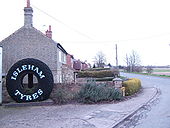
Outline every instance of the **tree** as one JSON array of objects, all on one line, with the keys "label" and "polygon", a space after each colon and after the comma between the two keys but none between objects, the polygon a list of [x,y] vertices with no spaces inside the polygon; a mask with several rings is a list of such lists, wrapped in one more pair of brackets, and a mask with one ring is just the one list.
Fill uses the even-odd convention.
[{"label": "tree", "polygon": [[126,54],[125,61],[127,66],[126,69],[128,72],[141,72],[142,70],[141,66],[140,65],[141,61],[139,56],[136,51],[132,50],[131,54],[127,55],[129,54]]},{"label": "tree", "polygon": [[108,66],[111,68],[112,66],[109,62]]},{"label": "tree", "polygon": [[93,68],[96,68],[95,64],[93,64]]},{"label": "tree", "polygon": [[154,71],[153,70],[152,66],[147,66],[146,68],[146,72],[149,74],[150,74]]},{"label": "tree", "polygon": [[94,58],[94,62],[96,65],[96,67],[102,67],[103,68],[106,62],[106,58],[104,54],[102,53],[104,52],[99,51],[101,52],[98,52]]}]

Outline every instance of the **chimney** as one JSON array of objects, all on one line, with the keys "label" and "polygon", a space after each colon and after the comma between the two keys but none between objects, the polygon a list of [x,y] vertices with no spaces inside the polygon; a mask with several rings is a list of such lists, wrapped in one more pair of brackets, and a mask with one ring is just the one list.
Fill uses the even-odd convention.
[{"label": "chimney", "polygon": [[24,26],[30,28],[28,27],[33,27],[33,19],[32,21],[33,15],[33,10],[31,6],[30,5],[30,0],[27,0],[27,5],[24,9]]},{"label": "chimney", "polygon": [[52,38],[52,37],[51,24],[50,26],[49,24],[49,28],[46,32],[46,36],[50,38]]}]

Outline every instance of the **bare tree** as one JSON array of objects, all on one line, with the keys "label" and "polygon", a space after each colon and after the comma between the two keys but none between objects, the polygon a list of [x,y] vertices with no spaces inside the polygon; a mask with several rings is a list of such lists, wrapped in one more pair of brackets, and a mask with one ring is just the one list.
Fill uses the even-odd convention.
[{"label": "bare tree", "polygon": [[126,69],[128,71],[130,71],[130,66],[129,57],[127,53],[125,58],[126,66],[127,66]]},{"label": "bare tree", "polygon": [[97,67],[104,67],[104,66],[106,62],[106,58],[104,54],[102,53],[104,52],[99,51],[101,52],[98,52],[94,58],[94,63],[95,63]]},{"label": "bare tree", "polygon": [[146,68],[146,72],[149,74],[150,74],[154,71],[153,70],[152,66],[147,66]]},{"label": "bare tree", "polygon": [[141,70],[141,66],[140,65],[141,61],[139,56],[136,51],[132,50],[131,54],[128,55],[127,53],[125,58],[126,66],[127,64],[126,70],[130,72],[140,72]]}]

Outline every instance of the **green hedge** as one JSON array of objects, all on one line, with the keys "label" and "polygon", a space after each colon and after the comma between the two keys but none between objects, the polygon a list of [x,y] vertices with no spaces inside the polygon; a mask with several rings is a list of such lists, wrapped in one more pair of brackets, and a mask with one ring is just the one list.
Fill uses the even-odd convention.
[{"label": "green hedge", "polygon": [[95,103],[103,101],[108,101],[119,100],[123,97],[122,96],[121,90],[117,89],[116,89],[105,84],[101,84],[97,85],[95,81],[89,81],[84,85],[83,85],[81,89],[77,95],[76,98],[79,102],[86,103]]},{"label": "green hedge", "polygon": [[87,71],[100,71],[107,70],[111,70],[111,68],[91,68],[86,70]]},{"label": "green hedge", "polygon": [[94,80],[99,81],[113,81],[114,77],[105,77],[101,78],[97,78]]},{"label": "green hedge", "polygon": [[128,80],[123,82],[123,86],[125,87],[125,95],[128,96],[132,95],[140,90],[141,86],[141,81],[139,79],[135,78],[130,78],[132,79],[128,79]]},{"label": "green hedge", "polygon": [[111,77],[114,77],[119,76],[119,71],[115,69],[116,70],[110,70],[96,71],[82,71],[78,72],[77,77],[79,78],[83,78],[87,77],[96,78]]}]

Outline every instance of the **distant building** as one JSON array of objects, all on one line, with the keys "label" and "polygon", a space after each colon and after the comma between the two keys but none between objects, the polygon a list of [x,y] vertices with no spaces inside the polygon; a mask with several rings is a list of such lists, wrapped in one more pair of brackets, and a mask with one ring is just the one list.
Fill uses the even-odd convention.
[{"label": "distant building", "polygon": [[67,54],[66,62],[67,62],[68,67],[72,68],[73,70],[73,62],[74,58],[73,55]]},{"label": "distant building", "polygon": [[85,70],[91,67],[90,66],[90,65],[85,62],[83,62],[78,59],[79,60],[74,60],[73,64],[73,68],[76,70]]}]

